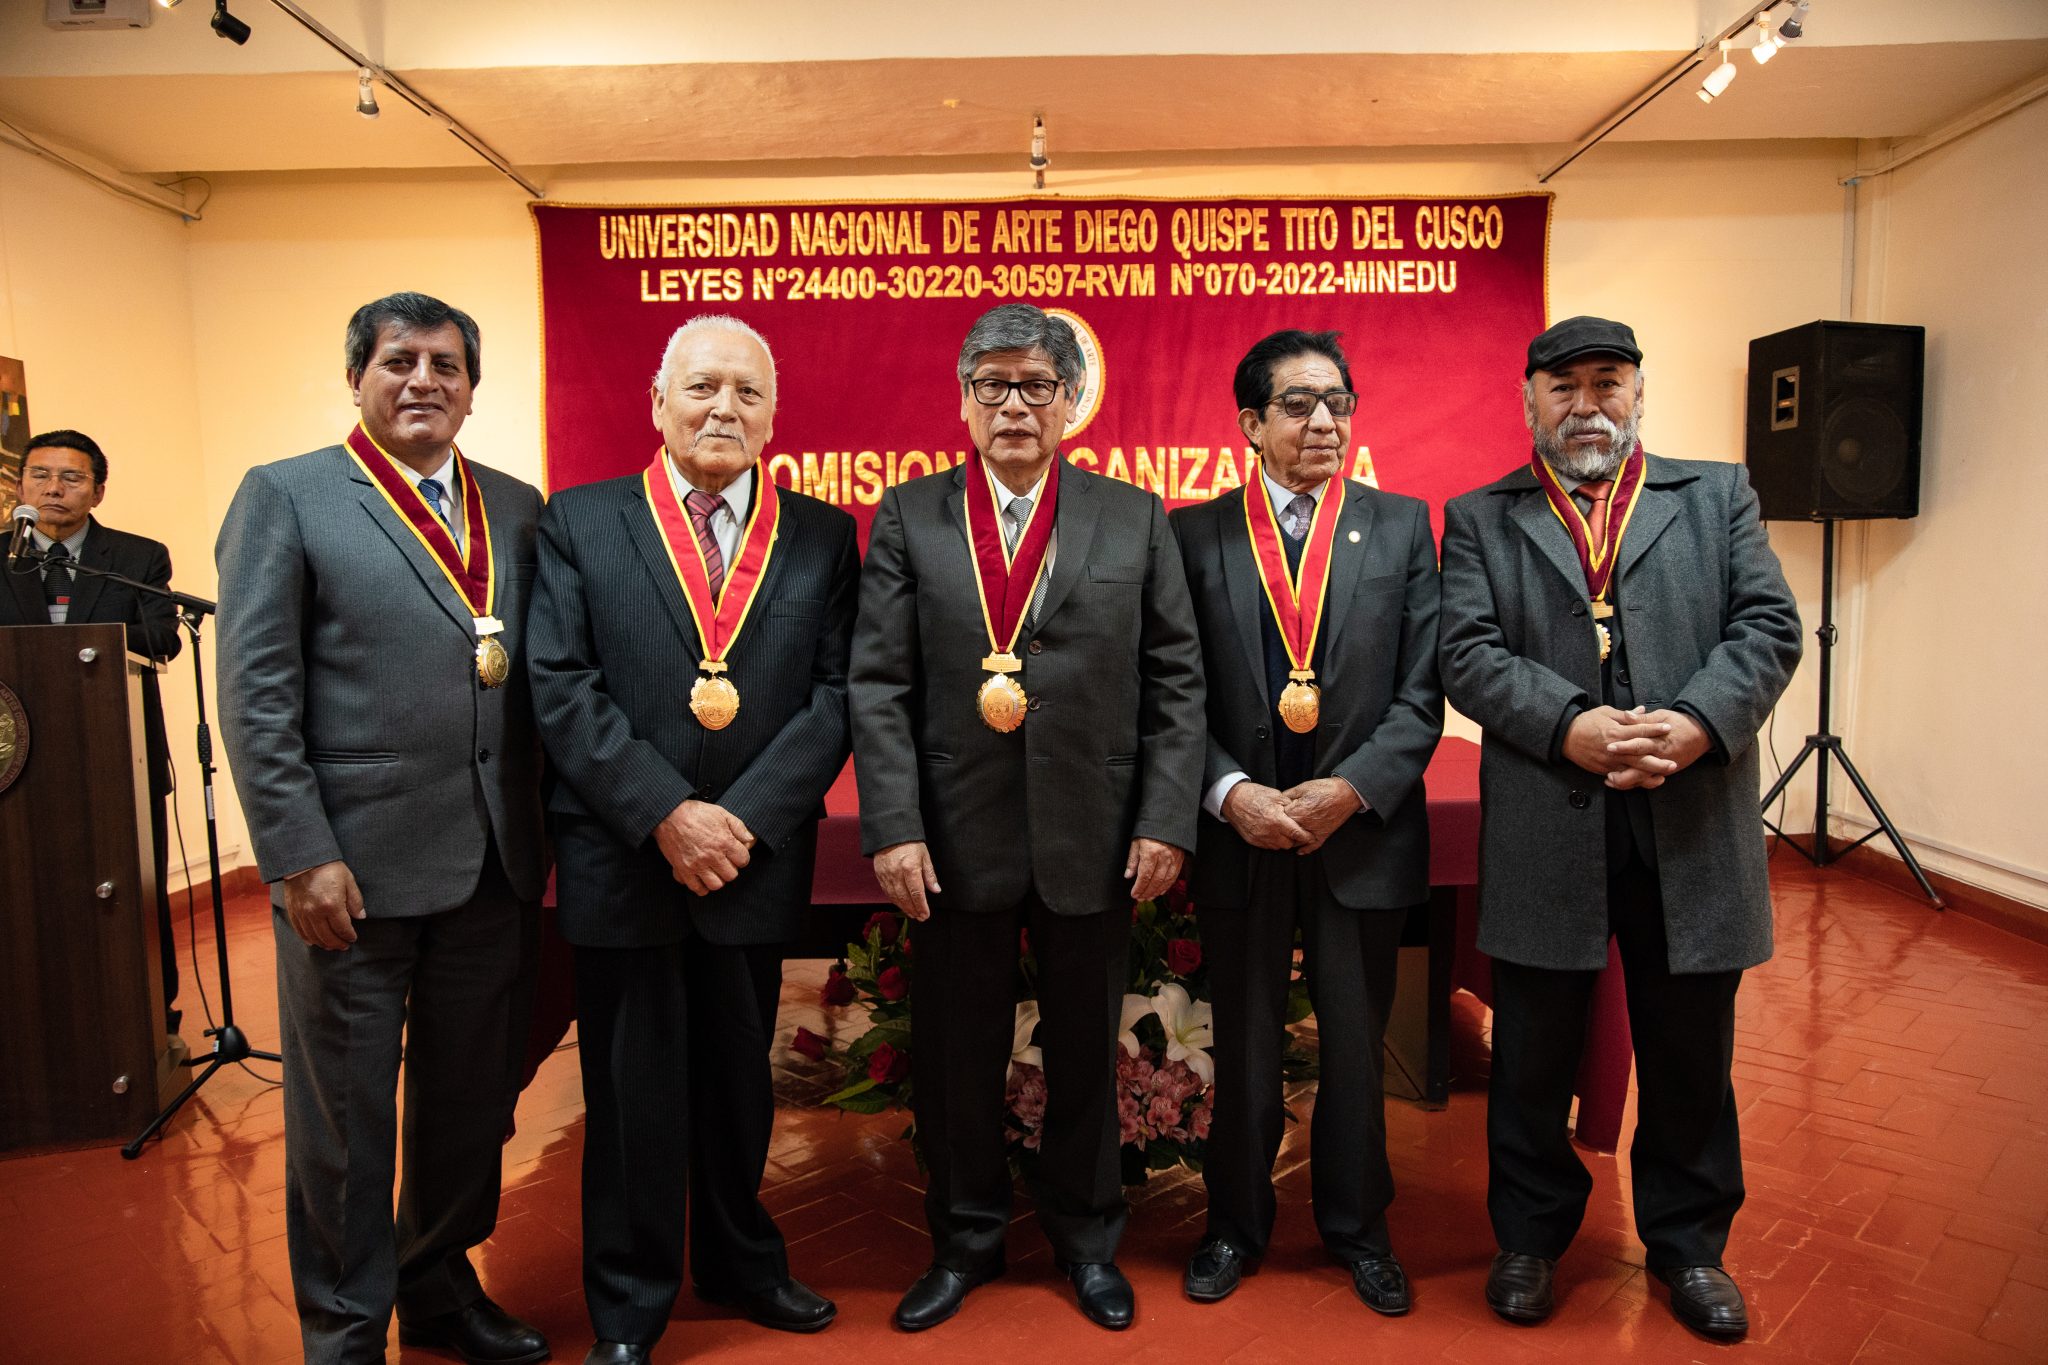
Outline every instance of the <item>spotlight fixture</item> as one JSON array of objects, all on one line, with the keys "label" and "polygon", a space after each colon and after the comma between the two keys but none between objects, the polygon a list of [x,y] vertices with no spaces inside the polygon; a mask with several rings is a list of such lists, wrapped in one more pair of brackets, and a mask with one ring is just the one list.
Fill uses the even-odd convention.
[{"label": "spotlight fixture", "polygon": [[1710,104],[1725,91],[1737,76],[1737,69],[1729,58],[1731,44],[1725,40],[1720,43],[1721,62],[1705,79],[1697,94],[1701,101]]},{"label": "spotlight fixture", "polygon": [[1034,175],[1034,188],[1043,189],[1045,185],[1045,173],[1050,164],[1046,152],[1046,137],[1044,125],[1041,117],[1035,115],[1031,143],[1030,159],[1029,163]]},{"label": "spotlight fixture", "polygon": [[1779,38],[1788,41],[1797,40],[1803,37],[1803,22],[1810,8],[1811,0],[1798,0],[1791,16],[1778,30]]},{"label": "spotlight fixture", "polygon": [[253,32],[247,23],[231,15],[227,8],[227,0],[216,0],[215,12],[210,25],[216,34],[238,45],[245,45]]},{"label": "spotlight fixture", "polygon": [[1769,62],[1786,43],[1772,32],[1767,14],[1759,14],[1757,18],[1758,33],[1750,54],[1759,65]]},{"label": "spotlight fixture", "polygon": [[375,97],[373,85],[373,73],[368,67],[360,69],[358,83],[358,98],[355,111],[364,118],[373,120],[379,117],[380,110]]},{"label": "spotlight fixture", "polygon": [[155,0],[155,2],[160,8],[167,9],[175,8],[182,0]]}]

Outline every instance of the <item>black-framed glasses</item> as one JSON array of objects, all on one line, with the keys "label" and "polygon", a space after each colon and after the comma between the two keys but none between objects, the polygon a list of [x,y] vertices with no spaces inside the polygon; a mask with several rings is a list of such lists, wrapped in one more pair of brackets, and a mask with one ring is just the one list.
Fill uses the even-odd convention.
[{"label": "black-framed glasses", "polygon": [[1303,419],[1310,417],[1318,405],[1327,405],[1332,417],[1340,418],[1351,416],[1356,410],[1358,398],[1356,393],[1341,389],[1320,392],[1298,388],[1285,390],[1268,400],[1268,406],[1277,405],[1288,418]]},{"label": "black-framed glasses", "polygon": [[88,472],[73,470],[58,470],[43,466],[29,466],[23,472],[23,481],[56,482],[67,488],[76,488],[84,486],[92,478]]},{"label": "black-framed glasses", "polygon": [[1035,378],[1019,381],[1008,381],[993,377],[983,377],[970,380],[967,387],[977,402],[983,406],[996,407],[1006,402],[1012,390],[1018,392],[1027,406],[1042,407],[1049,405],[1057,397],[1062,385],[1057,379]]}]

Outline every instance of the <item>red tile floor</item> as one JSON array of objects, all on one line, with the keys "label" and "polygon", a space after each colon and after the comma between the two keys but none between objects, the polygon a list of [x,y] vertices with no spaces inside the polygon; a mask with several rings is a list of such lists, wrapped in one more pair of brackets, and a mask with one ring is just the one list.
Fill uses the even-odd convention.
[{"label": "red tile floor", "polygon": [[[1264,1271],[1222,1305],[1194,1306],[1177,1289],[1182,1263],[1201,1227],[1200,1179],[1158,1176],[1139,1190],[1121,1261],[1138,1289],[1139,1323],[1120,1336],[1091,1327],[1075,1311],[1020,1194],[1009,1277],[976,1293],[957,1320],[917,1337],[894,1332],[888,1312],[927,1258],[916,1172],[895,1115],[863,1119],[811,1108],[827,1079],[785,1050],[778,1059],[783,1100],[765,1194],[788,1239],[795,1273],[840,1303],[838,1324],[814,1339],[764,1332],[685,1297],[655,1358],[801,1362],[865,1357],[996,1362],[1017,1359],[1274,1362],[1370,1358],[1485,1362],[1740,1359],[1825,1362],[2044,1361],[2048,1346],[2048,949],[1834,871],[1820,875],[1787,854],[1773,866],[1780,950],[1742,989],[1737,1064],[1750,1192],[1727,1258],[1749,1293],[1754,1331],[1739,1347],[1714,1346],[1677,1326],[1645,1273],[1626,1209],[1627,1159],[1588,1158],[1597,1181],[1585,1231],[1560,1269],[1561,1309],[1549,1325],[1521,1330],[1495,1321],[1480,1299],[1491,1243],[1484,1212],[1483,1013],[1461,999],[1458,1090],[1445,1113],[1389,1102],[1391,1156],[1401,1191],[1390,1218],[1418,1300],[1409,1318],[1380,1320],[1353,1299],[1346,1277],[1320,1254],[1309,1217],[1306,1130],[1295,1128],[1280,1160],[1281,1220]],[[0,1160],[0,1361],[266,1362],[297,1356],[283,1236],[281,1112],[276,1090],[236,1071],[214,1081],[159,1145],[131,1164],[110,1149]],[[521,1102],[498,1231],[479,1259],[493,1297],[546,1330],[558,1361],[577,1362],[591,1339],[579,1298],[577,1185],[582,1131],[576,1053],[570,1045],[549,1060]],[[251,897],[231,906],[229,928],[241,1019],[261,1047],[275,1041],[275,1008],[265,907]],[[815,1002],[819,965],[792,964],[781,1026],[826,1028]],[[211,966],[211,930],[201,925],[200,957]],[[445,1359],[393,1347],[392,1359]],[[188,1034],[200,1007],[187,985]]]}]

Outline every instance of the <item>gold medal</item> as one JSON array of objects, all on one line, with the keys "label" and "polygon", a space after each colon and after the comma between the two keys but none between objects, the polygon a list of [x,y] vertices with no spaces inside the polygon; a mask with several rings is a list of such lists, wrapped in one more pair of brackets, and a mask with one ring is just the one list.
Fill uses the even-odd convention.
[{"label": "gold medal", "polygon": [[495,689],[504,685],[510,675],[511,662],[509,653],[494,634],[479,640],[475,650],[475,661],[480,685],[486,689]]},{"label": "gold medal", "polygon": [[1313,670],[1291,671],[1289,681],[1283,690],[1277,704],[1277,711],[1289,730],[1298,734],[1306,734],[1315,730],[1319,723],[1320,701],[1319,690],[1313,682]]},{"label": "gold medal", "polygon": [[690,693],[689,704],[692,713],[704,728],[715,731],[725,729],[736,717],[741,703],[736,687],[724,674],[725,666],[721,663],[707,660],[703,665],[707,671],[695,681]]},{"label": "gold medal", "polygon": [[1615,615],[1615,608],[1611,603],[1604,600],[1594,600],[1589,606],[1599,644],[1600,658],[1604,663],[1609,657],[1612,650],[1612,637],[1609,628],[1604,624],[1605,620]]},{"label": "gold medal", "polygon": [[978,702],[982,718],[989,729],[1006,734],[1014,731],[1022,724],[1029,700],[1021,687],[1012,677],[1005,674],[996,674],[987,679],[978,691]]},{"label": "gold medal", "polygon": [[991,674],[978,691],[977,700],[984,723],[999,733],[1011,733],[1021,725],[1029,705],[1027,696],[1013,676],[1022,669],[1021,661],[1009,651],[996,651],[982,659],[982,667]]}]

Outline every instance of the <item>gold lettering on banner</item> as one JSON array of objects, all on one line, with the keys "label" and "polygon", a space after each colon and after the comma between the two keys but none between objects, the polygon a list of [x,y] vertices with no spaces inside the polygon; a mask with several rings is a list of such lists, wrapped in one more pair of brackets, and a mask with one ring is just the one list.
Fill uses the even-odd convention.
[{"label": "gold lettering on banner", "polygon": [[927,255],[933,252],[924,235],[923,213],[910,210],[790,211],[790,252],[800,256],[854,256]]}]

